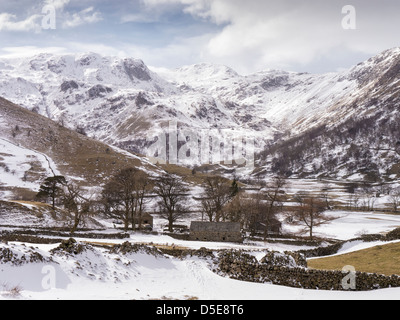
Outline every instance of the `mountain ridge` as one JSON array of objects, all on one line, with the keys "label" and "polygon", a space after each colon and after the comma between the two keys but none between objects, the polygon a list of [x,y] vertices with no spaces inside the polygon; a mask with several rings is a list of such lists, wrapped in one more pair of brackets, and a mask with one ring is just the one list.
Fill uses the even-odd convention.
[{"label": "mountain ridge", "polygon": [[230,129],[238,136],[251,135],[256,142],[256,152],[262,152],[274,142],[305,134],[310,130],[325,126],[331,129],[353,118],[360,118],[377,113],[381,109],[394,109],[398,102],[400,61],[400,48],[392,48],[343,72],[320,74],[299,73],[274,70],[267,70],[244,76],[240,75],[229,67],[204,63],[158,73],[152,71],[140,59],[109,57],[88,53],[69,55],[39,55],[29,58],[12,60],[0,59],[0,94],[12,101],[71,128],[82,130],[92,138],[138,153],[146,154],[152,138],[164,133],[170,121],[176,122],[179,127],[195,131]]}]

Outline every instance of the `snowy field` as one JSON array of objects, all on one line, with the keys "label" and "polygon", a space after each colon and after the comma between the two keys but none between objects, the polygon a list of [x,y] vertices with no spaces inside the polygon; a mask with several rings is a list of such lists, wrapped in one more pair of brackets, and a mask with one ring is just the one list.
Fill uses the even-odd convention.
[{"label": "snowy field", "polygon": [[[316,227],[313,233],[316,236],[341,240],[347,240],[358,237],[363,234],[372,234],[387,233],[399,227],[400,227],[400,216],[370,212],[358,212],[337,211],[333,211],[326,214],[337,219],[328,224]],[[285,232],[292,232],[294,233],[299,230],[299,227],[285,225]]]},{"label": "snowy field", "polygon": [[[55,259],[54,263],[37,263],[16,267],[1,265],[3,291],[0,295],[0,299],[55,299],[116,300],[180,299],[184,300],[194,297],[201,300],[261,300],[336,299],[400,299],[400,289],[387,289],[368,292],[340,292],[307,290],[283,287],[273,285],[242,282],[219,276],[210,270],[207,261],[196,258],[188,258],[184,260],[154,256],[143,254],[135,254],[123,257],[110,254],[103,249],[96,248],[94,252],[87,252],[71,258],[61,257]],[[48,251],[57,245],[34,245],[43,256],[48,256]],[[6,291],[18,285],[22,290],[17,297],[10,297]],[[23,251],[27,248],[20,244],[15,244],[16,249]]]},{"label": "snowy field", "polygon": [[[51,255],[54,261],[28,264],[18,267],[3,263],[0,267],[0,299],[49,299],[130,300],[168,299],[233,300],[313,300],[338,299],[343,300],[376,299],[400,299],[400,289],[386,289],[368,292],[341,292],[305,290],[272,285],[242,282],[219,276],[211,271],[208,261],[193,257],[182,260],[170,257],[156,256],[139,253],[124,255],[111,254],[107,249],[95,247],[93,249],[74,256]],[[318,233],[345,239],[353,238],[358,232],[367,230],[371,233],[383,233],[400,226],[400,217],[395,216],[360,213],[351,213],[337,212],[339,219],[330,224],[318,229]],[[265,249],[280,251],[305,249],[305,247],[287,245],[276,243],[272,244],[261,242],[246,242],[242,244],[199,242],[176,240],[170,237],[144,234],[132,234],[129,242],[142,244],[173,245],[196,249],[203,247],[211,249],[241,249],[252,253],[257,257],[261,258]],[[27,245],[19,243],[0,244],[0,249],[8,247],[19,256],[33,250],[46,258],[50,257],[49,251],[59,245]],[[354,241],[345,245],[339,253],[346,253],[384,244],[382,242],[364,243]],[[105,243],[116,244],[124,243],[126,240],[100,240]],[[9,294],[15,286],[19,288],[19,294],[15,296]],[[76,239],[80,241],[94,241],[90,239]]]}]

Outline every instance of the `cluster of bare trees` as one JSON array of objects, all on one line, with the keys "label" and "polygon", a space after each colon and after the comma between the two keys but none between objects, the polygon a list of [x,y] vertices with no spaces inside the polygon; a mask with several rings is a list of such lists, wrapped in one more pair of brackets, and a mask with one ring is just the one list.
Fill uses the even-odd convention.
[{"label": "cluster of bare trees", "polygon": [[[122,223],[125,231],[143,229],[143,216],[147,212],[150,199],[156,199],[157,211],[160,217],[168,221],[168,228],[171,233],[175,223],[186,216],[190,210],[188,203],[190,196],[188,186],[181,177],[166,173],[157,177],[151,177],[144,172],[135,168],[128,168],[119,171],[105,184],[100,194],[97,198],[85,196],[84,190],[76,184],[69,182],[63,177],[51,177],[46,179],[37,195],[38,199],[46,199],[54,209],[57,203],[61,205],[74,216],[71,225],[71,233],[74,233],[87,217],[100,212],[106,216]],[[217,176],[205,178],[203,185],[203,193],[199,203],[201,208],[203,219],[212,222],[239,222],[244,229],[248,230],[253,234],[261,234],[265,237],[281,232],[281,223],[277,215],[283,212],[284,202],[289,200],[285,190],[288,184],[286,178],[276,177],[253,192],[243,192],[235,178],[233,181]],[[290,217],[288,221],[292,223],[302,224],[312,238],[314,228],[331,220],[324,213],[329,206],[327,198],[323,196],[317,197],[311,194],[299,193],[291,200],[296,203],[288,213]],[[397,196],[397,203],[400,203],[400,191]]]},{"label": "cluster of bare trees", "polygon": [[146,196],[152,190],[153,186],[152,182],[144,172],[134,168],[127,168],[117,173],[104,187],[101,196],[100,202],[107,217],[121,220],[123,222],[125,231],[127,231],[131,223],[133,229],[135,229],[137,223],[140,230],[142,226],[142,216],[144,212],[147,201]]},{"label": "cluster of bare trees", "polygon": [[123,222],[125,232],[131,227],[134,230],[143,228],[143,216],[146,212],[150,198],[156,197],[160,200],[157,202],[159,215],[168,221],[170,231],[172,231],[173,225],[176,221],[184,216],[188,211],[186,204],[188,189],[182,178],[171,174],[165,174],[157,178],[152,178],[142,171],[135,168],[128,168],[119,171],[106,183],[102,190],[100,195],[96,198],[93,196],[89,197],[85,196],[86,192],[76,184],[69,182],[62,176],[49,177],[43,183],[37,196],[37,200],[43,200],[50,203],[55,210],[56,206],[61,206],[71,214],[73,215],[71,233],[74,233],[80,225],[84,223],[87,217],[98,213],[102,213],[107,217]]},{"label": "cluster of bare trees", "polygon": [[[180,219],[185,217],[190,210],[188,203],[190,195],[187,185],[180,177],[168,173],[153,179],[142,172],[132,168],[120,171],[104,186],[100,200],[104,213],[109,217],[117,219],[123,222],[126,231],[130,226],[134,229],[141,228],[141,217],[150,198],[157,198],[157,213],[164,219],[168,221],[168,229],[172,233],[174,224]],[[279,232],[280,224],[276,216],[282,209],[286,196],[284,189],[286,185],[286,180],[280,177],[274,178],[272,182],[250,196],[241,190],[236,180],[231,181],[218,176],[206,178],[203,184],[203,193],[200,203],[203,219],[213,222],[240,222],[244,228],[249,229],[252,233],[261,232],[266,236],[272,231]]]},{"label": "cluster of bare trees", "polygon": [[300,233],[304,233],[308,232],[310,239],[313,239],[314,235],[313,233],[316,227],[318,227],[328,223],[336,219],[326,213],[329,206],[329,200],[328,202],[325,194],[317,195],[309,193],[305,193],[299,192],[294,197],[294,199],[297,204],[294,208],[293,215],[289,218],[294,218],[297,223],[303,226],[303,230],[300,231]]},{"label": "cluster of bare trees", "polygon": [[235,181],[230,185],[228,181],[221,177],[210,177],[205,180],[205,182],[203,186],[204,190],[203,198],[201,202],[202,212],[207,217],[210,222],[216,221],[215,222],[227,221],[228,219],[227,215],[229,214],[226,209],[226,205],[237,195],[238,191],[238,187],[236,181]]},{"label": "cluster of bare trees", "polygon": [[[287,180],[281,176],[277,176],[267,183],[261,183],[260,188],[250,193],[246,193],[237,188],[236,182],[234,181],[235,186],[222,178],[218,177],[208,178],[204,185],[204,198],[201,203],[203,215],[210,221],[223,221],[240,222],[243,228],[249,231],[252,235],[261,234],[265,238],[271,235],[280,234],[282,225],[278,216],[284,217],[290,223],[304,227],[299,230],[300,234],[308,233],[310,238],[314,238],[314,232],[315,228],[335,220],[326,213],[330,209],[329,197],[326,191],[323,190],[319,193],[312,193],[300,192],[291,197],[286,192],[288,185]],[[290,202],[292,205],[288,207],[284,207],[284,202]]]},{"label": "cluster of bare trees", "polygon": [[174,223],[179,219],[184,217],[189,210],[186,203],[187,195],[189,191],[186,185],[183,180],[179,177],[169,174],[165,174],[157,179],[155,185],[154,192],[159,198],[158,205],[158,209],[161,217],[168,221],[168,230],[172,233]]},{"label": "cluster of bare trees", "polygon": [[391,209],[394,213],[398,213],[400,208],[400,187],[394,187],[389,185],[383,184],[376,186],[369,184],[350,184],[347,189],[349,195],[347,203],[347,209],[351,210],[370,211],[374,211],[376,203],[380,197],[387,196],[389,205]]},{"label": "cluster of bare trees", "polygon": [[175,175],[166,173],[156,178],[152,178],[143,172],[133,168],[129,168],[121,171],[114,176],[105,186],[102,193],[100,202],[103,206],[106,216],[118,219],[122,221],[127,232],[130,225],[133,230],[138,229],[142,229],[142,217],[146,210],[146,206],[152,197],[158,197],[157,207],[158,212],[162,218],[168,221],[168,229],[172,233],[174,223],[187,214],[188,209],[186,204],[188,189],[183,179]]},{"label": "cluster of bare trees", "polygon": [[43,200],[49,202],[54,210],[56,209],[56,204],[64,207],[72,216],[71,234],[75,233],[80,224],[85,221],[85,218],[93,214],[93,210],[95,202],[91,196],[88,197],[82,188],[73,182],[68,182],[64,176],[56,176],[52,177],[48,177],[41,186],[39,191],[36,196],[37,199],[41,201]]},{"label": "cluster of bare trees", "polygon": [[271,232],[275,234],[280,233],[281,225],[277,216],[283,210],[283,204],[287,199],[285,188],[287,184],[286,180],[281,177],[275,177],[271,182],[266,184],[258,190],[250,194],[239,193],[238,202],[240,202],[243,209],[242,212],[241,221],[245,229],[249,230],[253,234],[260,233],[267,237]]}]

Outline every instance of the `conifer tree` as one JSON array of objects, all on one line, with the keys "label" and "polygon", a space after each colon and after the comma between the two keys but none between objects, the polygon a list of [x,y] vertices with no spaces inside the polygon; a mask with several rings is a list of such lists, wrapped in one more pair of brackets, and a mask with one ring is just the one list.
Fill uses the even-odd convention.
[{"label": "conifer tree", "polygon": [[50,177],[46,178],[44,182],[40,187],[39,191],[36,196],[37,199],[41,200],[50,201],[50,202],[54,211],[55,208],[55,204],[57,199],[63,195],[63,190],[62,186],[66,185],[67,184],[66,180],[64,176],[53,176],[55,177]]}]

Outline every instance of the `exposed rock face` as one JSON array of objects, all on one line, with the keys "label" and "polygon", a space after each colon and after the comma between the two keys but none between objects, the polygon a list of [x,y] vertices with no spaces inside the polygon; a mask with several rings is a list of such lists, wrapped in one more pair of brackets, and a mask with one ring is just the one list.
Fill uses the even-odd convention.
[{"label": "exposed rock face", "polygon": [[65,92],[69,90],[71,90],[71,91],[79,88],[79,84],[75,81],[71,80],[72,81],[66,81],[61,84],[61,88],[60,86],[61,91]]},{"label": "exposed rock face", "polygon": [[112,89],[101,85],[97,85],[88,90],[88,96],[90,99],[101,98],[105,97],[107,94],[112,92]]},{"label": "exposed rock face", "polygon": [[137,61],[130,59],[125,59],[123,63],[124,68],[127,74],[131,80],[135,80],[136,79],[144,81],[150,81],[151,77],[148,69],[142,61]]}]

